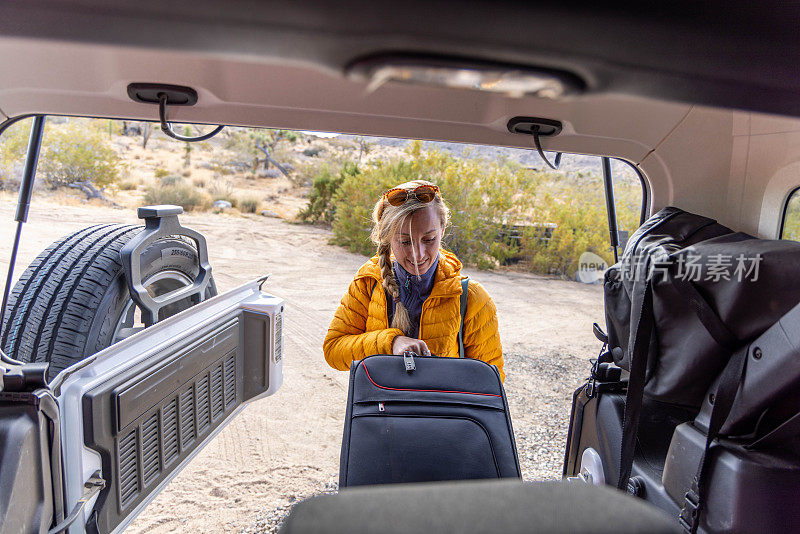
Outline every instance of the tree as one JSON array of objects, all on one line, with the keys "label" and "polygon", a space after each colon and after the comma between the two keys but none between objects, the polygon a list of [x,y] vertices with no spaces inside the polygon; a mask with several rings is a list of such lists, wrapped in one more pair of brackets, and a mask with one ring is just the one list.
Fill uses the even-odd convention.
[{"label": "tree", "polygon": [[362,155],[370,153],[370,146],[366,142],[364,137],[360,136],[358,139],[359,149],[359,153],[356,165],[360,167]]},{"label": "tree", "polygon": [[[189,141],[183,143],[185,144],[184,151],[185,151],[184,158],[184,167],[189,167],[191,164],[191,152],[194,150]],[[184,137],[190,137],[192,134],[191,128],[189,126],[185,126],[184,131]]]},{"label": "tree", "polygon": [[152,125],[148,122],[144,122],[141,129],[142,135],[142,148],[145,149],[150,137],[152,130]]},{"label": "tree", "polygon": [[274,165],[281,172],[289,178],[288,171],[285,166],[278,162],[274,156],[275,151],[281,142],[295,142],[299,136],[291,130],[276,130],[243,129],[226,131],[227,140],[226,148],[235,151],[243,160],[251,162],[252,172],[256,173],[260,169],[268,170],[270,165]]}]

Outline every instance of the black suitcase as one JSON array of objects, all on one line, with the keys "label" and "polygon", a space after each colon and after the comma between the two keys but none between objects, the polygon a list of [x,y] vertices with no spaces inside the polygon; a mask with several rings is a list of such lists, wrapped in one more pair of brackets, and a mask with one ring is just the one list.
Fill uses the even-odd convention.
[{"label": "black suitcase", "polygon": [[483,361],[472,359],[385,355],[373,355],[357,362],[351,367],[347,409],[340,460],[340,487],[374,484],[403,483],[469,479],[520,477],[520,469],[507,401],[497,369]]}]

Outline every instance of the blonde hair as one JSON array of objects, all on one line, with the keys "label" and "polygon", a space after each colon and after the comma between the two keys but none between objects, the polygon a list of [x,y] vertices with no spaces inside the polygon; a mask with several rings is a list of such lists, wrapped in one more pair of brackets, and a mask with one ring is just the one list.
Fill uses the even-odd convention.
[{"label": "blonde hair", "polygon": [[[450,219],[450,211],[443,201],[438,193],[431,202],[423,203],[413,196],[399,206],[393,206],[383,199],[383,195],[375,204],[372,215],[373,227],[370,238],[377,247],[378,264],[381,270],[382,286],[395,302],[395,312],[390,327],[402,330],[405,335],[410,336],[412,327],[408,311],[400,300],[400,288],[393,269],[391,258],[391,241],[395,234],[416,211],[432,206],[436,209],[440,219],[442,230],[446,228]],[[422,185],[435,185],[428,181],[422,180],[412,180],[394,187],[401,189],[412,190]]]}]

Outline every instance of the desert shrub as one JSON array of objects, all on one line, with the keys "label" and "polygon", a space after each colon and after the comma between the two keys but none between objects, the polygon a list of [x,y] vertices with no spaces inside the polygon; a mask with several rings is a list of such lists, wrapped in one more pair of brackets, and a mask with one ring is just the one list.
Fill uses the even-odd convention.
[{"label": "desert shrub", "polygon": [[[211,169],[215,174],[224,175],[230,175],[236,173],[237,162],[229,162],[224,164],[216,163],[212,164]],[[244,165],[245,170],[251,167],[248,165]]]},{"label": "desert shrub", "polygon": [[188,185],[180,183],[171,185],[159,185],[149,187],[145,194],[144,201],[146,205],[169,204],[182,206],[187,211],[191,211],[197,209],[209,209],[211,201],[208,196]]},{"label": "desert shrub", "polygon": [[312,188],[309,194],[307,206],[297,214],[299,219],[308,222],[314,222],[323,221],[329,223],[333,222],[336,211],[333,201],[334,195],[346,177],[350,176],[354,177],[360,174],[359,168],[354,164],[345,164],[338,172],[333,172],[328,165],[323,165],[313,179]]},{"label": "desert shrub", "polygon": [[[37,171],[37,176],[51,188],[65,186],[78,181],[89,181],[101,188],[114,184],[119,180],[123,166],[120,159],[107,140],[107,121],[76,119],[61,121],[47,119]],[[31,121],[21,121],[9,128],[0,138],[0,183],[5,187],[18,183],[23,168]]]},{"label": "desert shrub", "polygon": [[240,210],[245,213],[255,213],[258,211],[261,202],[259,197],[253,196],[246,196],[248,197],[243,197],[238,200],[238,206]]},{"label": "desert shrub", "polygon": [[166,175],[160,178],[159,183],[163,186],[170,186],[175,185],[182,184],[184,180],[180,175]]},{"label": "desert shrub", "polygon": [[154,172],[155,179],[156,178],[163,178],[169,175],[169,171],[163,168],[156,168]]},{"label": "desert shrub", "polygon": [[536,185],[536,180],[524,169],[506,164],[488,162],[479,158],[458,159],[438,151],[422,151],[420,141],[410,145],[406,158],[388,161],[379,161],[364,169],[360,175],[345,176],[333,196],[334,219],[333,223],[334,243],[346,246],[352,251],[368,254],[374,254],[374,245],[369,241],[370,217],[374,203],[387,188],[412,179],[424,178],[437,184],[451,210],[451,226],[444,240],[445,247],[453,251],[463,261],[476,264],[480,267],[490,267],[517,253],[515,245],[497,240],[505,222],[525,211]]},{"label": "desert shrub", "polygon": [[615,178],[614,191],[618,230],[627,230],[630,236],[640,226],[640,222],[643,198],[642,200],[642,186],[637,176],[635,179],[617,181]]},{"label": "desert shrub", "polygon": [[84,121],[76,120],[63,124],[46,127],[37,173],[47,185],[54,189],[76,182],[89,181],[100,189],[118,182],[123,165],[119,157],[114,151],[98,126],[102,121]]},{"label": "desert shrub", "polygon": [[[533,218],[541,225],[555,225],[549,240],[544,236],[543,228],[532,226],[527,228],[522,240],[523,255],[527,257],[531,270],[540,273],[572,277],[576,272],[580,255],[584,252],[592,252],[602,257],[609,264],[613,263],[613,253],[610,246],[607,217],[602,178],[591,173],[587,173],[577,179],[556,175],[549,175],[549,180],[543,184],[536,200]],[[614,189],[618,229],[628,231],[630,235],[638,228],[641,214],[641,186],[637,180],[615,180]]]},{"label": "desert shrub", "polygon": [[524,230],[522,242],[522,254],[527,258],[532,271],[544,274],[553,274],[570,277],[576,272],[579,258],[583,252],[594,252],[610,263],[614,261],[609,246],[608,229],[602,183],[598,178],[597,183],[590,187],[579,187],[560,183],[559,194],[554,195],[550,190],[537,199],[534,218],[541,225],[553,225],[552,234],[549,239],[544,235],[543,226],[530,226]]},{"label": "desert shrub", "polygon": [[785,239],[800,241],[800,196],[798,193],[794,193],[791,197],[787,205],[785,218],[782,237]]},{"label": "desert shrub", "polygon": [[214,200],[225,200],[230,201],[233,205],[233,184],[231,181],[223,179],[215,179],[208,185],[207,190],[213,201]]},{"label": "desert shrub", "polygon": [[302,154],[308,157],[315,157],[319,155],[324,149],[321,147],[317,146],[313,146],[303,150]]},{"label": "desert shrub", "polygon": [[201,189],[206,187],[207,183],[206,179],[202,177],[196,177],[198,178],[194,178],[192,182],[194,186]]},{"label": "desert shrub", "polygon": [[138,180],[131,179],[127,179],[121,181],[118,186],[120,190],[133,190],[137,189],[140,184]]},{"label": "desert shrub", "polygon": [[368,255],[375,254],[375,247],[368,238],[372,226],[371,215],[374,203],[385,190],[396,184],[407,180],[411,167],[410,162],[401,160],[392,162],[380,162],[374,166],[364,170],[360,175],[346,177],[334,193],[332,202],[335,215],[332,225],[333,231],[332,243],[347,247],[350,251]]},{"label": "desert shrub", "polygon": [[[433,150],[424,152],[420,142],[410,144],[405,157],[386,161],[377,161],[362,169],[360,174],[337,174],[323,168],[316,175],[308,206],[301,215],[310,220],[332,218],[333,242],[365,255],[374,255],[374,246],[369,240],[373,204],[385,190],[407,180],[424,178],[437,184],[451,210],[451,225],[442,244],[464,261],[485,268],[491,268],[513,258],[525,258],[530,269],[537,273],[573,276],[582,252],[592,251],[612,263],[602,179],[590,172],[578,174],[550,173],[527,170],[510,161],[489,161],[467,155],[459,158]],[[615,180],[618,227],[631,233],[638,227],[641,207],[641,187],[637,180]],[[511,227],[521,229],[520,239],[508,239]]]},{"label": "desert shrub", "polygon": [[16,123],[7,128],[0,138],[0,189],[17,189],[22,175],[30,130],[32,124],[32,120],[23,120]]}]

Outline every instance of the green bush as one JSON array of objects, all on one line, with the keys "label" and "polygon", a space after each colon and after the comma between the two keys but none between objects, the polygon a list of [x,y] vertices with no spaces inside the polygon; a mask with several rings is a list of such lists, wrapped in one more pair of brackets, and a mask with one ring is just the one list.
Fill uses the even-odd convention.
[{"label": "green bush", "polygon": [[169,204],[182,206],[187,211],[206,209],[210,207],[211,201],[208,196],[198,191],[189,185],[181,184],[175,184],[171,185],[162,185],[152,186],[147,189],[143,202],[147,205]]},{"label": "green bush", "polygon": [[[592,252],[600,256],[609,264],[613,264],[613,253],[610,246],[603,180],[594,174],[588,173],[576,180],[553,174],[541,187],[542,192],[536,199],[533,219],[539,222],[539,226],[529,226],[522,235],[522,255],[527,258],[531,270],[538,273],[558,275],[571,278],[577,270],[580,255],[584,252]],[[630,235],[638,228],[641,211],[641,187],[639,183],[614,181],[618,229],[628,231]],[[553,225],[551,238],[545,238],[544,225]]]},{"label": "green bush", "polygon": [[169,171],[163,168],[156,168],[154,172],[155,177],[158,178],[163,178],[169,175]]},{"label": "green bush", "polygon": [[[316,176],[308,207],[302,212],[306,220],[332,219],[333,242],[365,255],[373,255],[376,249],[369,239],[372,210],[375,202],[386,189],[409,180],[422,178],[436,183],[451,211],[451,225],[442,244],[463,261],[484,268],[491,268],[512,259],[525,258],[530,269],[537,273],[573,276],[581,253],[591,251],[612,262],[602,180],[592,173],[569,174],[532,171],[508,161],[494,162],[468,156],[458,158],[436,151],[423,151],[420,141],[409,146],[405,158],[372,163],[357,173],[334,174],[324,168]],[[632,233],[638,227],[641,207],[641,187],[637,180],[614,180],[619,229]],[[519,239],[508,238],[511,228],[522,230]]]},{"label": "green bush", "polygon": [[405,181],[422,178],[436,183],[451,211],[451,226],[445,237],[444,246],[455,253],[463,261],[487,268],[517,253],[517,248],[512,244],[499,241],[498,237],[505,222],[525,212],[535,189],[537,178],[522,168],[503,163],[493,163],[477,158],[458,158],[436,151],[422,151],[421,142],[415,142],[409,148],[406,159],[375,163],[356,176],[346,176],[333,196],[334,219],[333,223],[334,243],[348,247],[352,251],[367,254],[374,254],[374,246],[369,239],[372,209],[375,202],[385,190]]},{"label": "green bush", "polygon": [[602,183],[598,183],[596,191],[588,192],[588,188],[564,186],[562,193],[557,196],[547,193],[538,202],[535,218],[545,224],[554,226],[551,237],[546,239],[541,227],[531,226],[524,231],[522,241],[522,255],[528,258],[529,265],[532,271],[544,274],[552,274],[569,277],[576,272],[579,258],[583,252],[592,252],[602,257],[609,263],[614,262],[609,248],[608,227],[603,197]]},{"label": "green bush", "polygon": [[798,193],[794,193],[791,197],[787,205],[784,225],[782,237],[785,239],[800,241],[800,196]]},{"label": "green bush", "polygon": [[23,168],[32,121],[32,120],[22,120],[10,126],[0,137],[0,189],[17,188],[23,171]]},{"label": "green bush", "polygon": [[308,205],[298,213],[298,219],[308,222],[314,222],[323,221],[329,223],[333,221],[336,210],[333,204],[333,196],[347,176],[357,177],[360,173],[359,167],[352,163],[346,163],[337,173],[333,173],[327,164],[323,165],[314,177],[311,190],[309,194]]},{"label": "green bush", "polygon": [[41,177],[45,183],[54,189],[65,186],[75,182],[88,181],[101,188],[114,184],[119,180],[122,166],[120,158],[110,146],[106,138],[96,126],[88,121],[71,121],[64,124],[46,126],[41,155],[39,161],[37,175]]},{"label": "green bush", "polygon": [[332,243],[346,247],[351,251],[371,256],[375,253],[375,247],[371,242],[369,236],[372,227],[371,214],[375,202],[385,190],[406,180],[411,170],[410,162],[402,161],[380,162],[359,174],[346,176],[333,195],[332,208],[335,212],[332,224],[333,234]]}]

